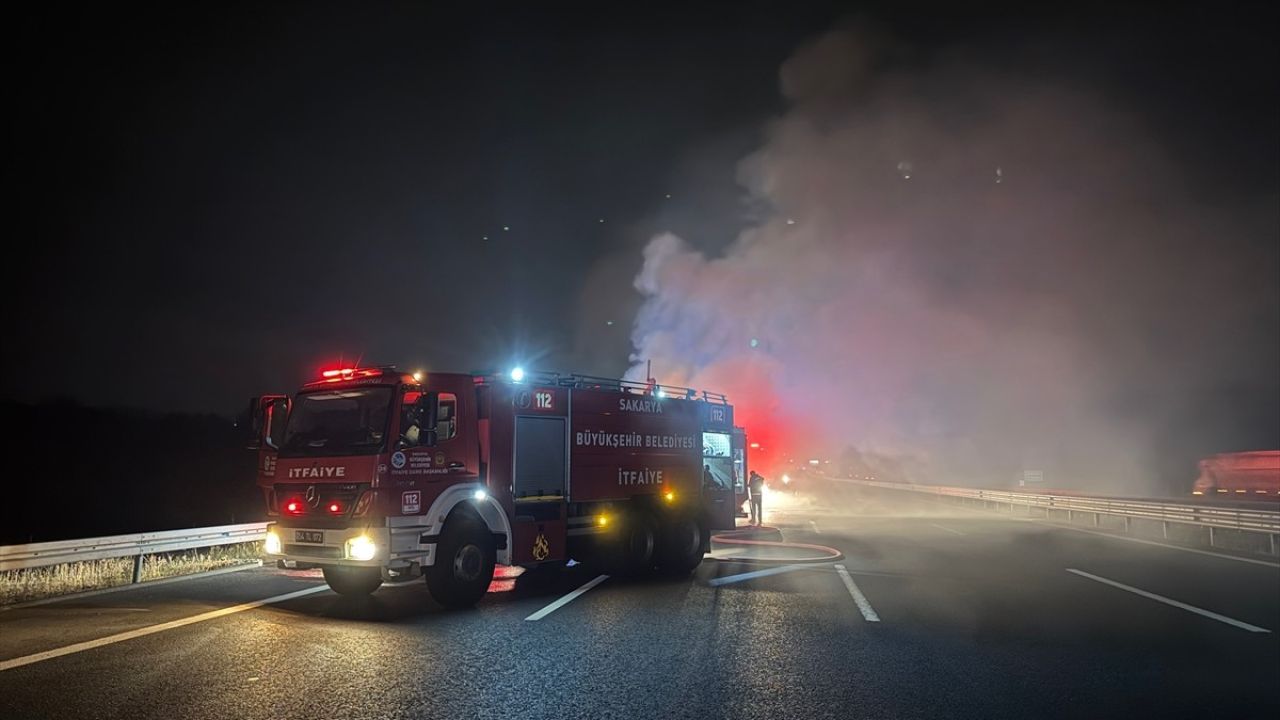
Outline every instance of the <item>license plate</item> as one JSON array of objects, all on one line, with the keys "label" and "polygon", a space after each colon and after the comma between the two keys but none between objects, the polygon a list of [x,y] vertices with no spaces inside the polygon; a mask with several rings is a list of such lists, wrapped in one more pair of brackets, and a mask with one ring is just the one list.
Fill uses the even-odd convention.
[{"label": "license plate", "polygon": [[324,542],[324,533],[321,531],[309,531],[299,530],[295,532],[295,542],[321,544]]}]

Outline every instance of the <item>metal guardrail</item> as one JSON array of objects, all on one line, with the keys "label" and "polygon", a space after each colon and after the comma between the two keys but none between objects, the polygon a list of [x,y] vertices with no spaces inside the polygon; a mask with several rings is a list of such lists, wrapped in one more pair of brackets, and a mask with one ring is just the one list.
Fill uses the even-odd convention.
[{"label": "metal guardrail", "polygon": [[143,556],[154,554],[257,541],[265,537],[266,523],[253,523],[114,536],[6,546],[0,546],[0,571],[7,571],[43,567],[65,563],[134,556],[134,583],[140,580]]},{"label": "metal guardrail", "polygon": [[1046,515],[1054,511],[1066,511],[1069,521],[1075,513],[1092,515],[1096,521],[1101,515],[1125,518],[1124,529],[1128,533],[1132,519],[1160,522],[1167,539],[1169,523],[1204,527],[1208,528],[1209,545],[1214,546],[1214,528],[1268,534],[1269,555],[1276,555],[1280,530],[1280,511],[1260,508],[1229,508],[1191,503],[1017,492],[946,486],[920,485],[867,480],[841,480],[848,483],[935,495],[977,500],[997,504],[1007,504],[1010,508],[1025,507],[1029,513],[1036,508],[1044,509]]}]

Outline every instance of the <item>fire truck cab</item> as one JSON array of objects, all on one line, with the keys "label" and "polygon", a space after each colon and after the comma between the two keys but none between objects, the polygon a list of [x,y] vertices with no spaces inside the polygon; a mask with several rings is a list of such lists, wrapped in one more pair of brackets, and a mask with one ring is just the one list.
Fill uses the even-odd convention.
[{"label": "fire truck cab", "polygon": [[333,591],[349,595],[369,594],[388,578],[422,573],[435,600],[449,607],[472,605],[485,594],[496,563],[528,567],[573,559],[599,562],[619,571],[687,574],[701,562],[713,530],[733,528],[746,467],[745,434],[733,425],[733,409],[722,395],[647,383],[548,373],[474,374],[445,373],[409,374],[384,367],[331,369],[293,395],[267,395],[251,400],[258,456],[257,477],[270,519],[266,545],[267,556],[303,567],[320,567]]}]

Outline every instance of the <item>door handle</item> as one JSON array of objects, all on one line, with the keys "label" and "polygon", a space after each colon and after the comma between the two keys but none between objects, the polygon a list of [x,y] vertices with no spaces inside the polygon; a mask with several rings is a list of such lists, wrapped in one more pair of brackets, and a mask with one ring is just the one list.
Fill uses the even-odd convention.
[{"label": "door handle", "polygon": [[460,462],[455,461],[448,463],[447,468],[450,470],[455,470],[464,469],[465,465]]}]

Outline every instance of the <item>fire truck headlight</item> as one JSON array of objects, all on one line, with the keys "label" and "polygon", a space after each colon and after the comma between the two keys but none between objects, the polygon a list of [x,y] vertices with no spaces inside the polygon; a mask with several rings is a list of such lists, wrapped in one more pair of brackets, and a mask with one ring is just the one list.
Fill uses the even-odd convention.
[{"label": "fire truck headlight", "polygon": [[792,481],[791,480],[789,476],[784,474],[781,478],[783,484],[788,484]]},{"label": "fire truck headlight", "polygon": [[510,372],[510,377],[512,381],[518,383],[523,381],[525,374],[523,368],[519,367],[514,367]]},{"label": "fire truck headlight", "polygon": [[273,530],[266,532],[264,547],[266,554],[282,554],[282,543],[279,534]]},{"label": "fire truck headlight", "polygon": [[473,494],[473,499],[478,502],[484,501],[487,497],[487,492],[483,489],[477,489]]},{"label": "fire truck headlight", "polygon": [[596,524],[600,527],[604,527],[608,526],[609,522],[609,517],[606,515],[599,515],[596,519]]},{"label": "fire truck headlight", "polygon": [[360,561],[367,561],[373,559],[377,551],[377,547],[373,540],[367,536],[362,535],[347,541],[347,555],[352,559]]}]

